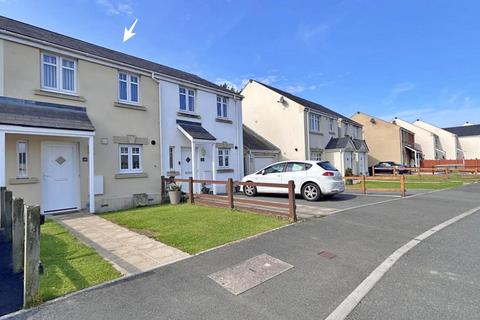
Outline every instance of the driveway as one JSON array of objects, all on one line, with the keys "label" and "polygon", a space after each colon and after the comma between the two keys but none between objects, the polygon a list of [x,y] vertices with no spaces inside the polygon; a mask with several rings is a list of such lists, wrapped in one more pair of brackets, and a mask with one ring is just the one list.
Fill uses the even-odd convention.
[{"label": "driveway", "polygon": [[[121,280],[99,288],[79,293],[18,315],[18,319],[34,318],[39,319],[153,319],[324,319],[383,261],[393,252],[420,234],[442,222],[480,205],[480,184],[475,184],[452,190],[437,192],[360,207],[330,215],[322,219],[311,219],[244,241],[236,243],[136,276]],[[237,296],[232,294],[207,276],[264,253],[290,264],[293,268]],[[412,252],[422,249],[424,245],[420,243]],[[412,297],[411,303],[425,303]],[[439,236],[448,231],[450,227],[439,232]],[[426,319],[440,319],[433,314]],[[437,266],[431,270],[444,272]],[[418,318],[407,314],[404,318]],[[359,197],[357,201],[370,201]],[[331,254],[318,254],[327,251]],[[477,231],[480,225],[475,225]]]}]

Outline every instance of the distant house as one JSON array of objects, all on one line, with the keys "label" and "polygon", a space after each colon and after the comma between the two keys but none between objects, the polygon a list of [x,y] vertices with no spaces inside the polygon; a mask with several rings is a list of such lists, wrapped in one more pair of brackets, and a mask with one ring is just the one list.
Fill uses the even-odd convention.
[{"label": "distant house", "polygon": [[398,118],[395,118],[392,123],[412,132],[415,134],[415,144],[414,148],[422,153],[423,159],[430,160],[438,160],[446,158],[446,153],[441,147],[439,136],[433,132],[430,131]]},{"label": "distant house", "polygon": [[346,168],[351,168],[354,174],[364,174],[368,173],[367,162],[368,147],[362,137],[362,125],[355,121],[317,103],[299,97],[279,89],[251,79],[242,92],[243,98],[243,123],[281,150],[280,160],[328,160],[344,173]]},{"label": "distant house", "polygon": [[473,125],[468,122],[462,126],[445,128],[443,129],[456,135],[461,148],[465,154],[465,159],[480,159],[480,125]]},{"label": "distant house", "polygon": [[278,161],[280,156],[280,149],[256,133],[251,129],[244,125],[243,128],[244,163],[244,170],[245,174],[250,174],[258,171],[273,163]]},{"label": "distant house", "polygon": [[459,140],[456,134],[433,125],[421,120],[417,120],[412,124],[438,135],[437,148],[445,151],[445,159],[450,160],[458,160],[465,159],[465,153],[460,146]]},{"label": "distant house", "polygon": [[358,112],[352,116],[352,119],[363,126],[363,132],[365,140],[368,141],[368,162],[370,167],[381,161],[392,161],[410,166],[419,166],[422,158],[422,152],[415,148],[415,136],[414,132],[393,123],[388,122],[381,119],[361,112]]}]

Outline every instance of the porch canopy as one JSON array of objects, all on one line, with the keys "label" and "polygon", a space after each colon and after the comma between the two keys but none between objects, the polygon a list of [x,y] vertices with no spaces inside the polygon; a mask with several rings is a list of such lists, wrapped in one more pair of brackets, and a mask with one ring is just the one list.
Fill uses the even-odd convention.
[{"label": "porch canopy", "polygon": [[80,107],[35,101],[6,97],[0,97],[0,186],[6,187],[6,134],[15,134],[49,136],[83,138],[88,139],[89,151],[89,200],[90,212],[94,213],[95,209],[94,192],[94,141],[95,129],[87,114],[86,107]]},{"label": "porch canopy", "polygon": [[423,153],[422,151],[409,146],[405,146],[406,149],[412,151],[414,155],[415,167],[420,167],[420,163]]},{"label": "porch canopy", "polygon": [[[206,145],[210,144],[212,152],[212,179],[216,181],[216,163],[215,159],[216,149],[216,137],[214,136],[203,127],[201,123],[197,122],[181,120],[177,120],[177,128],[189,139],[191,143],[192,161],[192,179],[198,179],[198,175],[196,171],[196,146],[201,145]],[[214,193],[216,193],[216,186],[214,183],[213,188]],[[194,187],[197,188],[196,184]]]}]

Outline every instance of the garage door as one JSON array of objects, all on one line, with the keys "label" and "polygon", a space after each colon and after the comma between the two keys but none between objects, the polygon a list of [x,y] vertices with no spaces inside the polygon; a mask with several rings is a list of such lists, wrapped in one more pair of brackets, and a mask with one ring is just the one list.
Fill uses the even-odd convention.
[{"label": "garage door", "polygon": [[255,157],[254,160],[254,171],[252,172],[256,172],[275,162],[276,162],[276,157],[272,156],[270,157]]}]

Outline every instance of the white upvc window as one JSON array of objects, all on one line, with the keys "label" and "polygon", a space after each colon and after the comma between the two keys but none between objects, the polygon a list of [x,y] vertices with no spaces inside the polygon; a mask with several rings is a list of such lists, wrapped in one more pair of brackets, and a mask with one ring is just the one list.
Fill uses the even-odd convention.
[{"label": "white upvc window", "polygon": [[28,160],[28,145],[27,141],[23,140],[19,140],[21,141],[17,141],[16,145],[17,165],[17,172],[16,177],[19,178],[27,178],[28,176],[27,164]]},{"label": "white upvc window", "polygon": [[221,168],[227,168],[230,166],[229,157],[230,153],[230,149],[220,148],[218,150],[218,167]]},{"label": "white upvc window", "polygon": [[133,145],[119,144],[119,151],[120,173],[137,173],[142,172],[142,145]]},{"label": "white upvc window", "polygon": [[179,109],[182,111],[195,112],[195,91],[196,90],[183,87],[179,87]]},{"label": "white upvc window", "polygon": [[173,170],[175,166],[174,161],[174,152],[175,148],[174,146],[170,146],[169,149],[169,169],[172,170]]},{"label": "white upvc window", "polygon": [[226,97],[221,96],[217,96],[217,117],[228,118],[228,98]]},{"label": "white upvc window", "polygon": [[130,103],[135,104],[139,104],[139,75],[131,74],[126,72],[120,71],[118,74],[119,87],[118,88],[118,98],[120,102]]},{"label": "white upvc window", "polygon": [[322,159],[322,151],[310,151],[310,160],[315,161],[321,161]]},{"label": "white upvc window", "polygon": [[310,114],[310,131],[316,132],[320,132],[321,116],[317,114],[311,113]]},{"label": "white upvc window", "polygon": [[349,136],[349,125],[347,122],[345,125],[345,132],[344,136]]},{"label": "white upvc window", "polygon": [[334,128],[334,119],[330,118],[329,121],[330,131],[333,132]]},{"label": "white upvc window", "polygon": [[360,138],[360,128],[356,126],[353,126],[353,138],[357,139]]},{"label": "white upvc window", "polygon": [[77,65],[74,59],[64,57],[47,53],[41,53],[41,88],[48,90],[66,93],[76,93],[76,69]]}]

